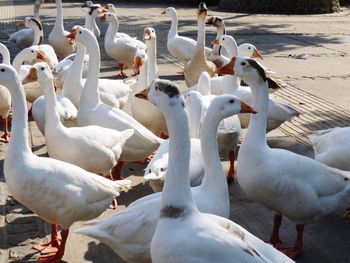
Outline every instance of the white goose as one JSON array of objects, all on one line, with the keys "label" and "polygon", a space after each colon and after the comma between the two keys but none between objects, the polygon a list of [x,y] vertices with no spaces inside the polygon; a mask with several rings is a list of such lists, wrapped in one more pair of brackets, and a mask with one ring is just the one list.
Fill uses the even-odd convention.
[{"label": "white goose", "polygon": [[69,40],[65,37],[69,32],[64,30],[63,22],[62,5],[62,0],[56,0],[56,11],[57,11],[55,23],[53,28],[48,38],[49,44],[53,47],[58,58],[62,59],[74,52],[75,48],[74,46],[70,44]]},{"label": "white goose", "polygon": [[142,42],[136,39],[132,38],[115,38],[118,28],[118,20],[117,16],[112,13],[107,13],[99,19],[108,23],[108,28],[105,37],[104,45],[107,55],[119,62],[120,71],[120,75],[125,77],[127,75],[123,72],[124,66],[131,67],[134,61],[134,56],[137,49],[141,49],[146,50],[146,45]]},{"label": "white goose", "polygon": [[[350,166],[348,161],[350,157],[349,145],[350,139],[350,127],[337,127],[329,129],[317,131],[309,135],[309,138],[313,147],[315,157],[315,161],[316,160],[332,167],[347,171],[350,171]],[[344,217],[350,220],[350,209],[348,208],[346,213]]]},{"label": "white goose", "polygon": [[47,63],[49,64],[50,68],[54,68],[58,63],[57,57],[53,47],[47,44],[41,44],[43,43],[44,35],[43,28],[41,23],[38,19],[31,17],[26,17],[24,22],[23,23],[26,27],[31,28],[34,32],[34,39],[31,47],[41,51],[44,53],[47,58]]},{"label": "white goose", "polygon": [[[25,61],[32,61],[36,60],[45,61],[49,60],[46,57],[43,52],[32,47],[28,47],[19,52],[14,59],[12,65],[15,69],[19,75],[20,79],[23,79],[28,73],[31,66],[32,65],[23,65],[21,64]],[[31,103],[40,96],[44,93],[43,89],[39,83],[35,82],[36,83],[29,83],[25,85],[24,86],[26,98],[27,101]]]},{"label": "white goose", "polygon": [[268,113],[269,80],[263,67],[255,60],[242,57],[232,58],[230,65],[226,67],[226,72],[235,74],[249,84],[253,94],[254,100],[253,104],[259,114],[252,115],[248,131],[238,154],[237,178],[240,186],[249,198],[270,208],[276,212],[273,230],[270,241],[274,246],[280,246],[279,229],[283,214],[296,223],[297,237],[293,247],[282,249],[289,257],[295,257],[301,253],[304,224],[313,221],[338,209],[350,205],[350,173],[339,170],[325,165],[310,158],[293,153],[284,149],[269,148],[266,141],[266,129]]},{"label": "white goose", "polygon": [[79,126],[92,125],[99,125],[103,127],[115,129],[121,131],[128,129],[134,129],[135,131],[132,137],[129,138],[124,146],[120,161],[137,161],[145,159],[147,157],[157,149],[163,140],[156,136],[133,118],[129,115],[121,110],[102,103],[99,97],[98,84],[98,77],[100,66],[100,53],[98,44],[96,38],[87,30],[81,27],[77,27],[76,31],[72,31],[71,37],[74,38],[87,48],[90,60],[89,67],[89,75],[85,83],[78,110],[77,122]]},{"label": "white goose", "polygon": [[83,8],[86,7],[88,8],[88,13],[89,15],[87,20],[85,26],[93,32],[96,38],[100,37],[100,30],[97,25],[95,20],[97,17],[98,15],[99,14],[92,11],[97,9],[101,10],[100,12],[104,11],[106,12],[108,11],[103,8],[102,8],[100,4],[95,4],[91,1],[85,1],[85,2],[82,6]]},{"label": "white goose", "polygon": [[[64,125],[68,127],[72,127],[77,126],[76,122],[77,114],[77,109],[73,103],[67,97],[63,96],[58,96],[57,98],[56,109],[60,120]],[[45,105],[46,98],[51,98],[48,96],[40,95],[32,104],[32,115],[41,133],[45,136],[46,134],[46,109]],[[23,80],[23,84],[27,84],[33,82],[38,82],[42,89],[47,95],[47,88],[51,89],[50,83],[43,81],[39,81],[38,77],[33,67],[32,66],[29,76],[31,77],[30,82],[28,77]],[[46,68],[46,63],[42,62],[39,62],[34,65],[35,69],[42,68]],[[44,86],[48,85],[49,87]]]},{"label": "white goose", "polygon": [[[92,225],[77,231],[96,238],[113,248],[115,252],[129,262],[150,262],[150,244],[159,216],[159,212],[161,205],[161,194],[157,193],[142,198],[130,204],[128,208],[105,219],[91,222]],[[197,205],[200,211],[215,214],[223,217],[228,218],[230,207],[229,201],[228,188],[217,151],[212,149],[217,149],[216,134],[217,128],[220,120],[242,110],[252,111],[251,107],[246,107],[244,103],[241,110],[240,101],[234,97],[229,95],[224,95],[217,99],[210,108],[204,124],[206,128],[202,133],[201,142],[203,149],[203,156],[205,163],[205,176],[201,185],[190,190]],[[184,149],[184,158],[174,157],[174,144],[178,143],[179,136],[187,138],[186,133],[188,130],[187,117],[184,110],[184,100],[180,95],[178,88],[174,84],[169,81],[163,80],[155,80],[150,87],[150,98],[164,113],[168,115],[167,122],[171,130],[170,137],[170,150],[168,175],[176,169],[175,167],[182,167],[182,161],[188,170],[190,155],[190,141],[185,139],[187,145],[181,145]],[[148,89],[137,95],[141,97],[147,98]],[[180,200],[185,197],[181,194],[176,198]],[[182,148],[180,147],[178,152],[182,154]],[[184,170],[185,175],[187,176],[188,171]]]},{"label": "white goose", "polygon": [[147,47],[148,63],[148,70],[149,80],[150,82],[154,80],[159,78],[159,72],[157,64],[157,39],[155,31],[155,29],[151,27],[148,27],[144,29],[144,36],[143,34],[144,41]]},{"label": "white goose", "polygon": [[[172,7],[168,7],[160,14],[168,14],[171,18],[171,26],[167,38],[167,47],[170,54],[184,64],[191,60],[194,53],[196,49],[196,41],[190,38],[181,36],[178,35],[178,21],[176,9]],[[210,57],[211,49],[205,48],[206,57]]]},{"label": "white goose", "polygon": [[[1,118],[4,131],[3,135],[1,135],[1,137],[5,142],[9,142],[10,135],[8,129],[9,112],[11,107],[11,96],[7,88],[1,85],[0,86],[0,118]],[[0,44],[0,54],[2,58],[2,63],[8,65],[10,65],[10,55],[9,51],[5,45],[1,43]]]},{"label": "white goose", "polygon": [[[69,231],[69,227],[75,222],[82,220],[90,220],[100,215],[110,204],[114,198],[118,196],[121,190],[127,190],[130,186],[130,181],[117,181],[113,182],[96,174],[90,173],[74,165],[53,159],[40,157],[33,154],[28,142],[28,124],[26,104],[24,94],[24,90],[19,77],[13,67],[2,64],[0,67],[0,84],[6,86],[11,93],[13,105],[12,138],[9,144],[4,164],[4,174],[9,191],[15,199],[49,223],[53,225],[52,230],[51,242],[52,246],[59,247],[56,254],[43,255],[39,260],[47,260],[47,262],[59,262],[63,255]],[[59,242],[55,226],[56,224],[62,226],[61,237],[61,242]]]},{"label": "white goose", "polygon": [[[45,137],[47,149],[50,157],[74,164],[90,172],[101,174],[106,177],[111,175],[111,170],[117,163],[122,151],[122,147],[127,139],[133,134],[133,130],[127,130],[122,132],[97,126],[89,126],[66,128],[62,124],[59,112],[60,111],[59,102],[54,91],[53,80],[52,73],[45,62],[36,63],[24,81],[38,80],[45,89],[45,118],[46,122],[45,129]],[[71,146],[67,152],[67,145]]]},{"label": "white goose", "polygon": [[[9,42],[12,42],[16,44],[16,45],[19,49],[23,49],[31,46],[33,42],[34,38],[34,31],[30,28],[24,28],[10,35]],[[43,2],[48,2],[44,0],[35,0],[34,7],[34,17],[39,20],[39,11],[41,6]],[[19,26],[24,26],[23,23],[19,23]]]},{"label": "white goose", "polygon": [[[301,112],[294,108],[286,101],[270,93],[269,97],[268,118],[267,131],[270,131],[279,127],[282,123],[286,121],[290,121],[292,118],[301,114]],[[221,76],[223,77],[212,78],[211,81],[212,87],[216,88],[218,87],[227,89],[223,92],[227,93],[232,94],[249,103],[253,103],[253,96],[251,91],[248,86],[241,86],[239,78],[236,76]],[[239,54],[238,48],[236,42],[231,36],[224,35],[219,39],[220,44],[224,46],[228,50],[231,56],[235,54]],[[240,114],[239,117],[243,128],[247,128],[249,124],[250,116],[249,114]],[[250,50],[251,56],[256,56],[254,53],[256,49]],[[217,72],[225,74],[225,72],[219,69]],[[276,85],[273,81],[271,84]]]}]

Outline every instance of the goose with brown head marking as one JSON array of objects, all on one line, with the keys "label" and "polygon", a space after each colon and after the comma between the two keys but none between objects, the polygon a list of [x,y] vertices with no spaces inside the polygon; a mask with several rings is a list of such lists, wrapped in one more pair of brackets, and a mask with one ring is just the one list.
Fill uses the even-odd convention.
[{"label": "goose with brown head marking", "polygon": [[207,14],[207,10],[206,4],[202,2],[199,6],[197,13],[198,25],[198,32],[196,48],[195,52],[193,56],[189,62],[185,64],[184,71],[185,80],[187,87],[191,87],[197,83],[200,76],[203,71],[209,72],[210,78],[214,75],[216,68],[215,64],[212,62],[207,60],[205,52],[205,22]]},{"label": "goose with brown head marking", "polygon": [[[269,99],[269,79],[263,66],[255,60],[244,57],[238,57],[232,59],[232,64],[224,70],[228,73],[235,74],[249,84],[253,95],[253,106],[259,113],[252,115],[246,136],[240,148],[238,156],[237,180],[242,189],[250,199],[266,206],[276,212],[273,231],[270,240],[271,245],[277,246],[286,254],[292,258],[296,257],[302,252],[304,224],[314,221],[339,209],[348,207],[350,203],[350,172],[343,171],[325,165],[308,157],[297,154],[288,150],[269,147],[266,140],[266,129],[268,113]],[[281,241],[279,235],[279,230],[283,214],[296,223],[297,238],[293,246],[289,248],[281,248]]]}]

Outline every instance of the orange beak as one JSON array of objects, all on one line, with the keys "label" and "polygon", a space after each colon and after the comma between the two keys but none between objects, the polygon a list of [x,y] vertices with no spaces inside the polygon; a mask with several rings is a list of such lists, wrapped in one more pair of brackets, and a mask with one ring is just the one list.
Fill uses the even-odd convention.
[{"label": "orange beak", "polygon": [[38,77],[37,75],[37,71],[35,67],[32,67],[29,72],[27,76],[23,79],[22,83],[25,84],[32,82],[33,82],[37,81]]},{"label": "orange beak", "polygon": [[165,10],[161,12],[162,15],[166,14],[166,11]]},{"label": "orange beak", "polygon": [[216,72],[218,74],[224,74],[233,75],[234,73],[234,66],[236,58],[237,57],[233,57],[230,62],[226,65],[222,67],[217,69]]},{"label": "orange beak", "polygon": [[241,104],[241,108],[240,113],[249,113],[256,114],[257,112],[254,108],[242,101],[239,103]]},{"label": "orange beak", "polygon": [[144,89],[142,92],[141,92],[135,95],[135,97],[140,98],[138,99],[143,99],[148,100],[149,88]]},{"label": "orange beak", "polygon": [[219,39],[216,39],[211,42],[214,46],[214,43],[216,45],[220,45],[220,43]]},{"label": "orange beak", "polygon": [[262,55],[260,53],[257,49],[254,49],[252,54],[252,58],[258,58],[263,59]]},{"label": "orange beak", "polygon": [[106,13],[109,12],[109,9],[107,5],[105,6],[103,6],[102,9],[102,13]]},{"label": "orange beak", "polygon": [[101,22],[102,21],[106,21],[106,14],[104,14],[104,15],[100,17]]},{"label": "orange beak", "polygon": [[72,44],[76,41],[75,37],[77,30],[74,28],[73,28],[70,33],[71,34],[66,35],[66,39],[67,37],[70,41],[70,44]]},{"label": "orange beak", "polygon": [[17,23],[17,27],[25,27],[25,21],[20,21]]},{"label": "orange beak", "polygon": [[37,55],[36,58],[44,61],[48,61],[48,59],[46,55],[42,52],[41,51],[37,51]]},{"label": "orange beak", "polygon": [[133,64],[134,70],[140,70],[138,69],[142,66],[142,62],[141,57],[137,56],[134,58],[134,66]]}]

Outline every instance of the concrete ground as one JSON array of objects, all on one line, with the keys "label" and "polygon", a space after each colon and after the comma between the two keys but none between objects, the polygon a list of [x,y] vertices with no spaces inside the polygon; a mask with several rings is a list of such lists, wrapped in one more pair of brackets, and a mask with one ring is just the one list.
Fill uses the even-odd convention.
[{"label": "concrete ground", "polygon": [[[342,12],[336,14],[303,16],[255,15],[232,13],[218,11],[216,7],[209,6],[209,15],[218,15],[224,18],[227,28],[227,33],[233,35],[238,43],[251,42],[262,52],[264,59],[262,63],[277,72],[277,76],[298,90],[305,100],[319,98],[319,103],[330,103],[345,112],[350,110],[350,40],[350,8],[343,8]],[[30,249],[32,245],[41,242],[48,232],[47,226],[35,215],[15,201],[8,192],[1,169],[0,194],[0,262],[34,262],[39,255]],[[300,262],[350,262],[350,240],[345,237],[350,235],[350,222],[341,218],[342,210],[336,214],[325,217],[306,226],[304,237],[304,253],[295,261]],[[153,26],[156,30],[158,41],[158,60],[161,77],[176,81],[183,86],[183,78],[175,72],[181,70],[166,50],[166,37],[170,24],[169,17],[159,15],[167,5],[118,3],[117,10],[120,22],[120,30],[141,38],[143,30],[146,26]],[[230,185],[231,211],[230,219],[240,224],[262,239],[267,240],[271,229],[273,213],[266,208],[250,201],[240,190],[236,182]],[[77,223],[72,228],[64,258],[64,262],[124,262],[106,246],[95,240],[75,234],[73,231],[83,224]],[[0,41],[5,43],[10,33],[16,30],[14,21],[32,14],[31,1],[15,1],[16,6],[8,5],[12,1],[0,2]],[[119,211],[133,201],[152,192],[148,186],[141,183],[144,164],[131,164],[124,167],[123,174],[132,180],[135,186],[132,190],[118,198]],[[313,153],[310,146],[299,142],[279,129],[270,133],[268,141],[271,146],[285,148],[312,157]],[[179,33],[196,39],[195,7],[191,8],[178,6]],[[74,24],[83,24],[84,10],[80,8],[80,3],[71,1],[64,4],[65,27],[68,31]],[[30,142],[35,154],[46,155],[45,142],[33,120],[29,124]],[[54,4],[45,4],[40,12],[46,38],[54,23],[55,9]],[[102,77],[114,77],[116,72],[112,67],[114,64],[103,51],[103,36],[99,41],[102,53]],[[295,237],[294,224],[285,218],[282,228],[282,237],[287,245],[291,245]],[[0,158],[2,164],[6,153],[7,144],[0,142]],[[209,27],[207,31],[207,46],[215,37],[215,31]],[[17,51],[12,44],[8,44],[13,58]],[[98,22],[104,36],[106,25]],[[107,210],[100,218],[117,211]],[[306,54],[307,59],[295,59],[300,55]],[[350,125],[350,120],[343,124]],[[325,125],[332,126],[330,121]],[[228,163],[223,163],[226,169]]]}]

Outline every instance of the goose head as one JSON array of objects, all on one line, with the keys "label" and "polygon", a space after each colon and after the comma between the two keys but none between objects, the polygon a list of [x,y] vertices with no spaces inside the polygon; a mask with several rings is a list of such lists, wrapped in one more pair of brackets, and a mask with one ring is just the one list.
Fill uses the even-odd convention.
[{"label": "goose head", "polygon": [[176,16],[176,9],[173,7],[169,7],[167,8],[164,10],[163,10],[161,14],[167,14],[171,16],[172,18],[172,16]]},{"label": "goose head", "polygon": [[206,25],[211,25],[216,28],[220,28],[224,29],[225,28],[224,21],[221,17],[215,16],[213,16],[209,18],[206,21]]},{"label": "goose head", "polygon": [[24,23],[24,26],[30,28],[34,30],[35,29],[39,29],[37,30],[43,31],[43,28],[41,23],[37,18],[31,17],[26,17],[24,21],[21,22],[23,23],[19,25],[23,25]]},{"label": "goose head", "polygon": [[227,50],[233,50],[233,54],[238,55],[238,47],[237,43],[233,37],[228,35],[223,35],[218,39],[214,39],[216,40],[212,41],[212,44],[220,45],[224,47]]},{"label": "goose head", "polygon": [[10,91],[13,90],[13,91],[17,88],[18,90],[18,84],[19,86],[21,82],[18,74],[14,68],[10,65],[2,64],[0,64],[0,85],[7,87]]},{"label": "goose head", "polygon": [[208,9],[207,8],[206,4],[203,2],[202,1],[199,5],[197,12],[197,18],[206,18]]},{"label": "goose head", "polygon": [[99,4],[93,4],[89,6],[88,7],[88,13],[93,19],[97,18],[100,14],[104,12],[108,12],[109,11],[104,8],[101,8],[103,7]]},{"label": "goose head", "polygon": [[[53,81],[53,75],[47,63],[43,62],[39,62],[35,64],[34,65],[34,66],[30,68],[30,70],[28,74],[22,81],[23,84],[26,84],[32,82],[38,81],[38,82],[43,84],[46,83]],[[44,87],[48,87],[50,85],[43,85]]]},{"label": "goose head", "polygon": [[155,29],[151,27],[148,27],[144,29],[144,35],[143,35],[145,43],[147,41],[152,41],[150,40],[154,41],[156,40],[156,36]]},{"label": "goose head", "polygon": [[168,161],[168,159],[163,157],[153,162],[152,165],[147,166],[144,176],[144,182],[151,180],[158,180],[163,178],[166,176]]},{"label": "goose head", "polygon": [[179,90],[178,86],[174,83],[168,80],[155,79],[151,83],[149,87],[143,91],[135,95],[137,98],[144,99],[148,100],[156,106],[160,108],[164,112],[171,111],[175,108],[180,108],[178,107],[185,108],[185,103],[184,99]]},{"label": "goose head", "polygon": [[43,51],[32,48],[33,47],[29,47],[24,49],[19,53],[16,55],[19,56],[22,61],[30,61],[30,62],[36,59],[44,61],[49,61],[48,57],[47,57]]},{"label": "goose head", "polygon": [[108,4],[107,4],[101,7],[105,10],[107,11],[105,12],[109,12],[112,13],[116,15],[116,9],[114,5],[110,3]]},{"label": "goose head", "polygon": [[85,1],[82,6],[83,8],[86,7],[91,7],[89,6],[93,5],[93,2],[91,1]]},{"label": "goose head", "polygon": [[144,64],[148,62],[148,56],[145,50],[139,49],[137,49],[135,53],[134,59],[134,63],[133,67],[134,69],[134,73],[138,72],[140,71],[140,67]]},{"label": "goose head", "polygon": [[96,38],[92,32],[91,31],[80,26],[76,26],[74,27],[73,27],[70,33],[65,37],[70,39],[70,42],[74,42],[77,41],[83,45],[86,46],[89,42],[93,41],[97,42]]},{"label": "goose head", "polygon": [[257,112],[256,110],[235,96],[227,94],[217,96],[211,103],[208,112],[212,112],[215,114],[215,118],[219,120],[226,118],[239,113],[251,113],[256,114]]},{"label": "goose head", "polygon": [[255,83],[259,83],[264,82],[268,80],[267,73],[267,71],[265,67],[255,60],[247,57],[233,57],[228,64],[218,69],[217,70],[218,73],[225,74],[235,75],[239,77],[249,84],[253,82]]},{"label": "goose head", "polygon": [[110,12],[106,12],[108,13],[104,13],[104,15],[100,17],[100,20],[104,22],[110,23],[114,22],[118,22],[118,19],[116,15]]},{"label": "goose head", "polygon": [[238,51],[240,56],[245,56],[253,58],[258,58],[263,59],[262,55],[261,54],[255,46],[251,44],[247,43],[244,43],[238,46]]}]

